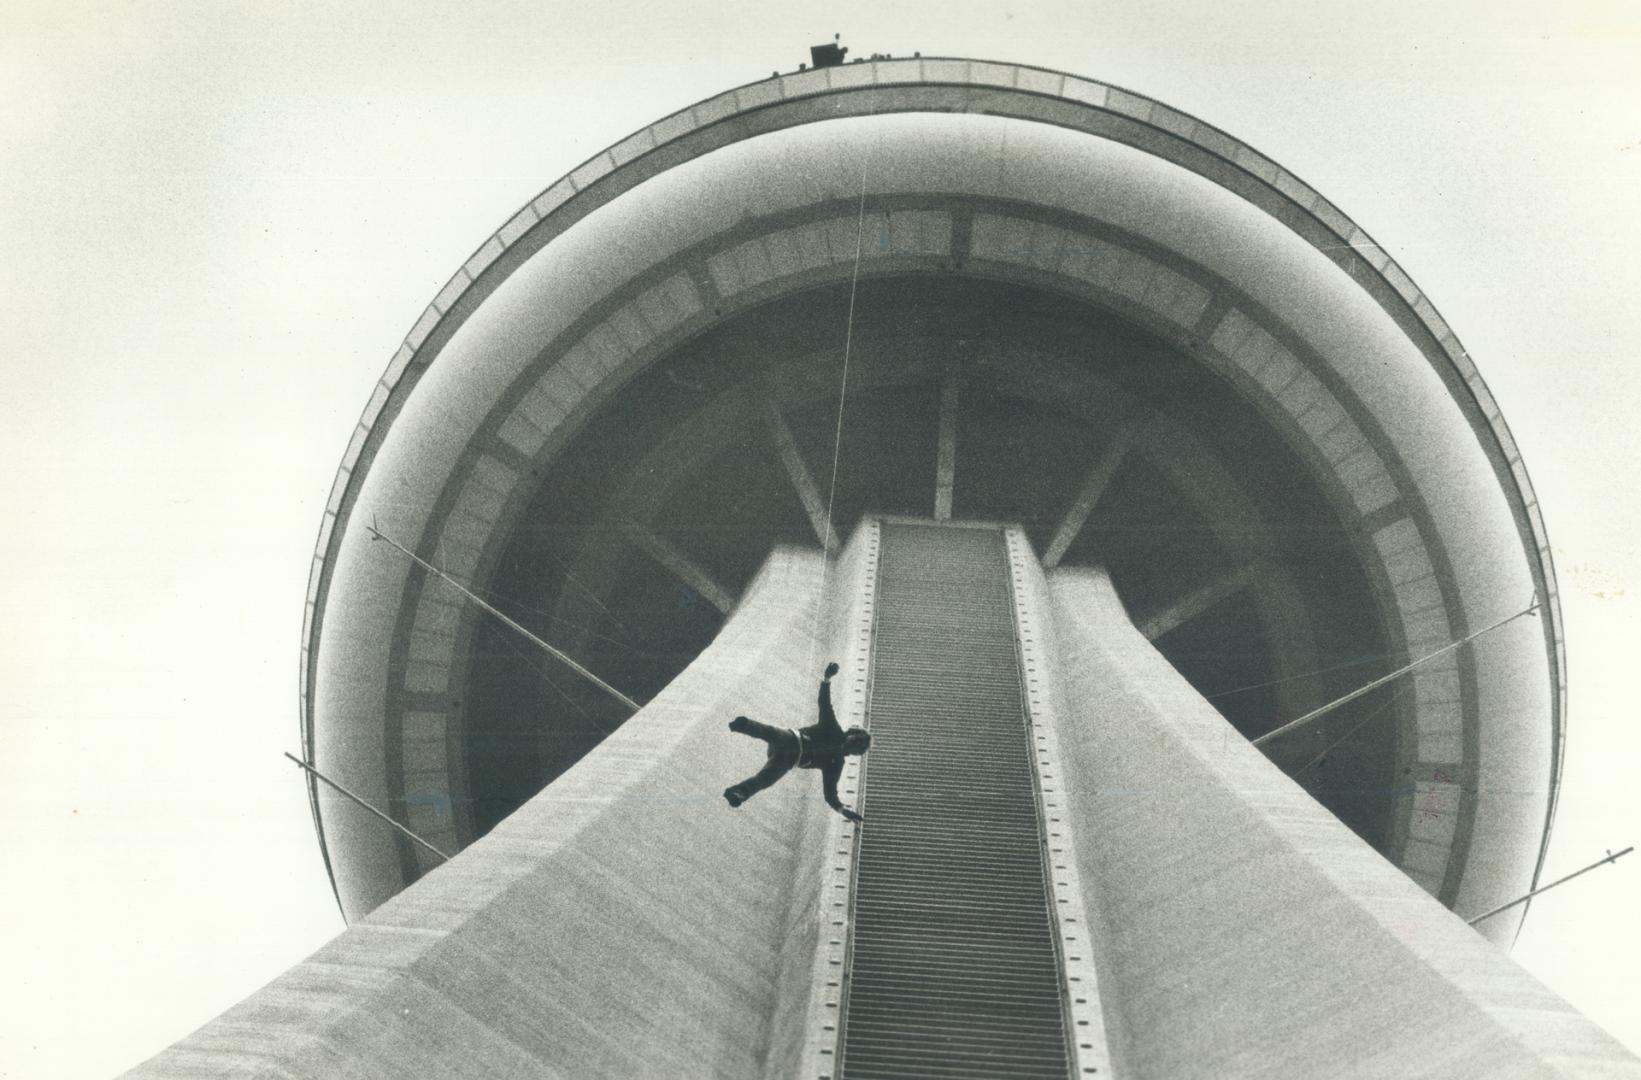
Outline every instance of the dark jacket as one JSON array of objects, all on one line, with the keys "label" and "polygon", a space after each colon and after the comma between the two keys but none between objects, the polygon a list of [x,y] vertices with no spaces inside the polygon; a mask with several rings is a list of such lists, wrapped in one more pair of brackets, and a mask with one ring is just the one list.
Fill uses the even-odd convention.
[{"label": "dark jacket", "polygon": [[844,760],[844,732],[837,720],[830,698],[830,683],[828,678],[820,683],[817,702],[819,722],[798,730],[800,745],[797,767],[821,770],[824,796],[828,805],[835,809],[842,809],[837,790],[837,784],[842,772]]}]

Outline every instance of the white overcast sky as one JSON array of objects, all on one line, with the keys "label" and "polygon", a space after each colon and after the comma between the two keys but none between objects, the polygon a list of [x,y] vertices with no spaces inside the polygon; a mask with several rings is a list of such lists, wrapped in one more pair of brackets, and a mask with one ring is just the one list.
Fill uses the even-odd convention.
[{"label": "white overcast sky", "polygon": [[[837,31],[853,51],[977,56],[1046,65],[1131,87],[1215,123],[1283,164],[1340,205],[1397,257],[1455,327],[1495,391],[1534,476],[1558,560],[1569,638],[1572,708],[1566,787],[1546,874],[1556,876],[1641,838],[1641,747],[1632,686],[1641,649],[1641,448],[1635,418],[1641,389],[1641,5],[1605,0],[1374,3],[1175,0],[875,4],[155,2],[0,2],[0,507],[0,876],[0,1078],[107,1077],[158,1051],[296,962],[342,928],[321,867],[301,783],[280,752],[297,748],[297,657],[307,571],[325,497],[348,436],[390,354],[437,289],[491,231],[568,168],[648,121],[724,88],[793,67]],[[1641,855],[1594,873],[1536,903],[1515,955],[1554,988],[1640,1050]]]}]

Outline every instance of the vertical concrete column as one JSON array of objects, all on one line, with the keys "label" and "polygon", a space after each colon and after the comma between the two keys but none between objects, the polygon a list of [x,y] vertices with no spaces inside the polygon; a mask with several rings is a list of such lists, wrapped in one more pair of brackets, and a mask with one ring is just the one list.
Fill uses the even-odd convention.
[{"label": "vertical concrete column", "polygon": [[960,372],[957,364],[953,362],[947,364],[942,380],[939,414],[937,468],[934,513],[935,521],[947,521],[951,519],[955,481],[956,433],[960,386]]},{"label": "vertical concrete column", "polygon": [[[560,778],[485,836],[259,992],[129,1074],[134,1077],[219,1076],[294,1078],[442,1076],[464,1078],[700,1076],[750,1078],[790,1074],[801,1033],[789,1018],[806,1016],[817,942],[827,809],[803,772],[731,811],[720,791],[761,766],[763,746],[724,729],[740,713],[783,726],[811,723],[824,639],[852,640],[822,601],[823,582],[837,584],[817,550],[776,549],[715,641],[663,692]],[[859,694],[846,688],[845,709]]]},{"label": "vertical concrete column", "polygon": [[[827,808],[821,819],[811,818],[803,842],[814,844],[821,857],[820,874],[796,880],[793,916],[805,939],[814,941],[809,969],[790,973],[808,985],[802,1013],[783,1008],[774,1019],[777,1032],[784,1033],[793,1025],[801,1031],[801,1043],[780,1042],[771,1058],[769,1075],[825,1080],[836,1077],[840,999],[849,933],[851,870],[858,828]],[[876,611],[876,585],[882,526],[870,518],[858,526],[837,564],[834,588],[827,589],[829,654],[819,660],[836,659],[841,671],[833,681],[833,704],[841,726],[866,726],[871,651]],[[861,771],[860,758],[849,758],[838,787],[844,805],[858,806]],[[806,950],[794,949],[793,956],[800,959]]]},{"label": "vertical concrete column", "polygon": [[1111,1076],[1112,1049],[1105,1023],[1093,935],[1097,923],[1089,911],[1098,894],[1082,882],[1076,854],[1075,823],[1066,812],[1067,776],[1062,746],[1064,725],[1054,671],[1058,654],[1051,598],[1024,528],[1012,525],[1006,531],[1011,589],[1023,682],[1023,699],[1031,735],[1047,845],[1047,861],[1066,1005],[1077,1074],[1082,1079]]},{"label": "vertical concrete column", "polygon": [[1250,1077],[1641,1077],[1641,1062],[1520,968],[1347,829],[1247,743],[1136,631],[1104,572],[1060,569],[1048,579],[1054,612],[1066,806],[1074,828],[1077,867],[1098,925],[1096,957],[1116,1075],[1135,1078]]}]

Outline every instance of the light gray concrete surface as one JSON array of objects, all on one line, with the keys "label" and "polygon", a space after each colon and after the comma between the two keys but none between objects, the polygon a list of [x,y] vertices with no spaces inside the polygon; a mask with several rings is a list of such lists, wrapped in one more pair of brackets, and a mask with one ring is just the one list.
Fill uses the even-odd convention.
[{"label": "light gray concrete surface", "polygon": [[[726,731],[726,721],[740,713],[783,726],[813,723],[815,683],[834,641],[832,626],[860,606],[822,607],[823,563],[820,553],[777,548],[714,643],[670,687],[555,783],[483,838],[262,990],[132,1072],[130,1077],[744,1077],[787,1075],[798,1065],[815,964],[823,840],[829,816],[812,773],[797,773],[733,812],[720,791],[762,765],[762,745]],[[833,566],[826,592],[847,588]],[[858,665],[844,656],[846,682]]]},{"label": "light gray concrete surface", "polygon": [[1195,692],[1135,629],[1103,571],[1061,568],[1050,577],[1058,745],[1063,753],[1064,793],[1086,905],[1097,928],[1096,967],[1116,1075],[1126,1078],[1253,1077],[1641,1077],[1641,1063],[1342,825],[1259,753]]},{"label": "light gray concrete surface", "polygon": [[[759,766],[762,748],[723,729],[738,712],[786,725],[809,722],[818,667],[834,658],[844,667],[833,694],[845,724],[859,721],[869,657],[877,531],[863,527],[835,563],[809,551],[777,549],[716,641],[662,695],[503,824],[253,996],[135,1070],[128,1077],[826,1077],[841,939],[831,895],[847,877],[847,832],[822,804],[812,774],[795,774],[732,813],[720,789]],[[1259,1077],[1641,1077],[1641,1064],[1328,814],[1237,734],[1137,632],[1104,574],[1080,568],[1044,574],[1019,537],[1011,563],[1033,723],[1053,726],[1038,765],[1050,821],[1064,819],[1073,861],[1055,884],[1078,891],[1060,914],[1075,986],[1104,1021],[1085,1027],[1088,1056],[1120,1078]]]}]

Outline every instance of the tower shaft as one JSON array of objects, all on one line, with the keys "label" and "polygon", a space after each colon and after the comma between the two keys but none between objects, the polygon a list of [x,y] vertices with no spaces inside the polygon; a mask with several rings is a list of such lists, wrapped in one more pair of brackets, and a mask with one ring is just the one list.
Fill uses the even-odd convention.
[{"label": "tower shaft", "polygon": [[[1019,528],[866,522],[831,572],[820,553],[778,548],[710,648],[656,700],[498,828],[252,997],[133,1072],[130,1076],[803,1076],[1436,1077],[1641,1076],[1641,1062],[1514,964],[1344,826],[1237,734],[1137,631],[1102,571],[1041,569]],[[860,843],[798,774],[732,813],[717,796],[725,778],[747,766],[723,721],[738,713],[803,724],[822,653],[846,661],[837,709],[845,724],[870,720],[879,740],[865,770],[845,774],[870,818]]]}]

